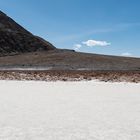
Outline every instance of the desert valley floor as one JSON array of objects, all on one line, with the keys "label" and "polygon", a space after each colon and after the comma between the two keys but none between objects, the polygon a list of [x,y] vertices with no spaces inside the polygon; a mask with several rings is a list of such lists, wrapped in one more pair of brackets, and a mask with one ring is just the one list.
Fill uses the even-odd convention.
[{"label": "desert valley floor", "polygon": [[82,81],[78,82],[48,82],[14,81],[0,81],[0,140],[136,140],[140,139],[140,84],[132,83],[109,83],[93,81],[86,82]]}]

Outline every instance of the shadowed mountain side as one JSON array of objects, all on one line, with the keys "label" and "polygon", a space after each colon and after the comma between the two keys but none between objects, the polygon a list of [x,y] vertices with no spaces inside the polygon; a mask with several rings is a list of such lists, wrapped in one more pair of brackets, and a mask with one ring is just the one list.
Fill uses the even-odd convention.
[{"label": "shadowed mountain side", "polygon": [[40,51],[45,50],[43,51],[52,50],[56,48],[51,44],[48,42],[44,40],[39,37],[35,36],[28,31],[26,30],[18,24],[12,19],[2,12],[0,10],[0,56],[13,55],[28,52]]}]

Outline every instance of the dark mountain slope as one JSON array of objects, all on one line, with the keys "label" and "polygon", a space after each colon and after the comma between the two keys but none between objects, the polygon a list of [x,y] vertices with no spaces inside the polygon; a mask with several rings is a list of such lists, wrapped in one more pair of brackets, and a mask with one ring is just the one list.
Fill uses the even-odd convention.
[{"label": "dark mountain slope", "polygon": [[44,41],[40,38],[35,36],[26,30],[9,17],[7,15],[0,11],[0,56],[11,55],[28,52],[31,52],[43,50],[45,51],[48,50],[52,50],[56,48],[53,45],[46,41]]}]

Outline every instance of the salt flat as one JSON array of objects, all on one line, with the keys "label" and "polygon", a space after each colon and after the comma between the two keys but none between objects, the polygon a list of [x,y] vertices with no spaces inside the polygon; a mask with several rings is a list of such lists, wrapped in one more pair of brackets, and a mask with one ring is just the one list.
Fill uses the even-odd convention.
[{"label": "salt flat", "polygon": [[22,82],[14,81],[0,81],[0,140],[139,140],[140,138],[140,84],[128,83],[108,83],[91,81],[89,82],[30,82],[20,81]]}]

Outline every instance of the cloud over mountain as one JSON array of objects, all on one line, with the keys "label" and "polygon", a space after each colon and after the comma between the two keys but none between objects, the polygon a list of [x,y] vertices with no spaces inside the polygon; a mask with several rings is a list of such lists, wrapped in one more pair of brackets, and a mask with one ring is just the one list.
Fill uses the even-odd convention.
[{"label": "cloud over mountain", "polygon": [[75,44],[74,46],[74,50],[78,51],[82,46],[81,44]]},{"label": "cloud over mountain", "polygon": [[103,47],[106,46],[110,46],[111,44],[111,43],[104,41],[90,40],[85,41],[87,42],[83,42],[81,43],[89,47],[99,46]]},{"label": "cloud over mountain", "polygon": [[88,40],[79,44],[74,44],[74,48],[77,52],[80,48],[87,46],[88,47],[104,47],[109,46],[112,44],[106,41],[102,41],[92,40]]},{"label": "cloud over mountain", "polygon": [[123,53],[120,55],[124,56],[129,57],[127,56],[132,56],[132,54],[128,52],[124,52],[126,53]]}]

